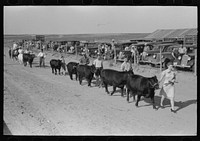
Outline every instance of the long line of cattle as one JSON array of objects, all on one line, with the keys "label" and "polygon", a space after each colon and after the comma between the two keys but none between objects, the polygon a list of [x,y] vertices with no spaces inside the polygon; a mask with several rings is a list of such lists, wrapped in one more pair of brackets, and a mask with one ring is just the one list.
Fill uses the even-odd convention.
[{"label": "long line of cattle", "polygon": [[[121,95],[123,98],[123,94],[124,86],[126,86],[127,90],[127,100],[129,103],[129,95],[130,91],[132,96],[135,101],[135,95],[137,95],[136,107],[138,107],[138,104],[140,100],[141,96],[143,96],[146,98],[151,98],[153,109],[157,109],[154,100],[155,90],[160,88],[159,87],[158,80],[156,76],[150,77],[146,77],[139,75],[135,74],[132,70],[127,72],[123,72],[110,69],[102,69],[100,72],[99,76],[98,75],[96,69],[94,65],[83,65],[76,62],[69,62],[66,66],[71,80],[73,80],[73,73],[76,77],[76,80],[79,80],[79,84],[81,85],[84,78],[88,81],[88,86],[91,86],[91,83],[94,77],[94,74],[98,77],[100,76],[101,81],[101,85],[105,86],[105,90],[109,95],[108,86],[108,85],[113,86],[113,90],[111,93],[112,96],[115,92],[117,87],[122,89],[121,90]],[[50,60],[50,65],[52,69],[52,73],[53,73],[57,74],[57,70],[58,70],[60,75],[60,71],[62,64],[62,63],[60,59],[54,59]],[[34,54],[23,54],[23,62],[25,67],[27,62],[29,62],[30,66],[31,67],[32,67],[32,63],[35,56]],[[15,54],[10,51],[9,52],[10,58],[15,58],[17,54]]]},{"label": "long line of cattle", "polygon": [[[159,89],[159,86],[158,81],[156,76],[150,77],[146,77],[139,75],[134,74],[132,70],[127,72],[123,72],[110,69],[102,69],[99,74],[101,79],[101,85],[104,85],[105,89],[105,90],[109,95],[108,86],[108,85],[113,86],[113,90],[111,93],[112,96],[115,92],[117,87],[121,88],[121,95],[123,98],[123,90],[125,85],[127,88],[127,100],[129,103],[129,93],[130,91],[133,96],[133,97],[135,101],[135,95],[138,95],[136,104],[136,107],[138,107],[138,103],[140,100],[141,96],[143,96],[147,98],[151,98],[152,103],[153,105],[153,109],[157,109],[154,101],[155,89]],[[78,78],[80,86],[82,84],[82,80],[85,78],[88,82],[88,86],[91,86],[91,83],[94,76],[99,77],[96,69],[94,65],[83,65],[76,62],[69,62],[66,66],[71,80],[73,80],[73,75],[74,73],[76,77],[76,81]],[[54,73],[53,69],[58,69],[59,73],[60,71],[61,65],[60,60],[52,59],[50,63],[52,69],[52,73]]]}]

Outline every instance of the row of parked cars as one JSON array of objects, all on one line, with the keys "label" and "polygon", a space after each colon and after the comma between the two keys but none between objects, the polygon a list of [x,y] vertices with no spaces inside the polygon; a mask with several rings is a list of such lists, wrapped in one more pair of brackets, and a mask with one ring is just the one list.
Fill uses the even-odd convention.
[{"label": "row of parked cars", "polygon": [[[172,63],[173,61],[174,66],[178,68],[182,68],[194,71],[195,63],[195,49],[198,47],[195,45],[186,45],[174,44],[168,43],[170,44],[163,44],[157,45],[151,50],[147,51],[147,58],[146,56],[145,60],[141,60],[140,62],[145,64],[149,64],[153,66],[157,66],[161,63],[162,67],[166,68],[167,63],[171,61]],[[178,49],[182,46],[183,46],[187,48],[187,50],[186,54],[182,55],[179,53],[178,53]],[[160,52],[160,46],[161,48],[161,55]],[[173,55],[174,52],[177,52],[177,53]]]},{"label": "row of parked cars", "polygon": [[[137,48],[139,56],[139,63],[142,64],[148,64],[152,66],[153,67],[160,66],[160,62],[162,66],[164,68],[168,67],[167,66],[167,64],[169,61],[173,62],[174,66],[178,68],[181,68],[190,70],[194,71],[195,67],[195,50],[197,47],[197,45],[184,45],[183,42],[179,41],[174,41],[176,42],[157,42],[137,43],[125,43],[122,45],[126,46],[130,46],[134,45]],[[133,63],[134,61],[134,57],[129,49],[127,52],[123,47],[118,49],[119,50],[124,53],[124,57],[130,58]],[[178,49],[182,46],[183,46],[187,48],[187,51],[185,55],[182,55],[178,53]],[[150,50],[146,51],[146,58],[142,57],[142,52],[144,51],[144,47],[149,45],[149,49]],[[121,58],[117,60],[119,61],[123,61],[123,57],[121,60]],[[160,53],[161,51],[161,55]],[[175,53],[176,51],[176,55]]]},{"label": "row of parked cars", "polygon": [[[124,55],[122,56],[129,58],[133,63],[134,61],[134,57],[130,49],[129,50],[125,50],[126,47],[130,47],[134,45],[137,49],[139,55],[138,59],[140,64],[148,64],[152,66],[153,67],[160,66],[160,61],[162,66],[162,67],[166,68],[168,66],[166,66],[169,61],[173,62],[175,67],[180,68],[182,68],[192,70],[194,70],[195,64],[195,53],[194,51],[197,47],[197,45],[184,45],[182,41],[164,42],[135,42],[127,41],[129,42],[125,42],[117,43],[115,44],[117,56],[117,61],[122,61],[125,59],[119,57],[120,52]],[[106,44],[110,47],[111,47],[111,43],[101,42],[94,42],[80,43],[80,41],[77,45],[77,51],[79,55],[81,55],[83,51],[83,49],[86,45],[89,52],[89,56],[94,58],[96,57],[99,44]],[[183,46],[187,48],[187,53],[184,55],[176,54],[174,58],[173,53],[176,49],[177,50],[182,46]],[[145,52],[147,53],[145,58],[142,57],[142,53],[144,50],[144,46],[149,46],[149,50]],[[113,59],[114,57],[112,52],[109,57],[108,55],[106,58]],[[105,57],[107,55],[102,53],[101,55]],[[75,44],[75,42],[71,45]],[[161,50],[161,54],[160,56],[160,52]]]}]

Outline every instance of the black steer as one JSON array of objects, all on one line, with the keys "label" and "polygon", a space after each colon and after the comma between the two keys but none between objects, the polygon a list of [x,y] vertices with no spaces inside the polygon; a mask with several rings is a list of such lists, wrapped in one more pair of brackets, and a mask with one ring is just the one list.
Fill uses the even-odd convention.
[{"label": "black steer", "polygon": [[59,59],[51,59],[50,61],[50,65],[52,69],[52,72],[53,74],[55,69],[55,76],[57,73],[57,68],[59,72],[59,76],[60,74],[60,70],[62,65],[62,61]]},{"label": "black steer", "polygon": [[156,109],[155,104],[154,106],[154,101],[155,89],[159,89],[158,81],[156,76],[147,78],[148,77],[144,77],[139,75],[133,75],[129,77],[128,78],[127,83],[126,85],[128,90],[127,93],[127,101],[129,101],[129,93],[131,90],[134,99],[135,99],[135,95],[138,95],[136,105],[135,103],[136,107],[138,107],[138,103],[140,100],[141,96],[144,96],[146,98],[151,98],[152,104],[153,104],[153,108]]},{"label": "black steer", "polygon": [[113,86],[113,92],[110,94],[113,95],[113,94],[116,90],[116,86],[117,87],[121,88],[122,92],[121,90],[121,96],[123,96],[123,89],[125,84],[126,84],[128,77],[134,74],[132,70],[127,72],[122,72],[114,70],[108,69],[103,69],[101,72],[100,77],[101,75],[101,80],[105,87],[105,90],[109,95],[108,86],[109,85]]},{"label": "black steer", "polygon": [[23,54],[23,63],[25,67],[27,65],[27,61],[32,69],[32,63],[35,57],[35,54]]},{"label": "black steer", "polygon": [[14,57],[16,61],[17,59],[18,61],[18,56],[19,54],[18,49],[13,49],[15,50],[11,50],[11,57],[14,61]]},{"label": "black steer", "polygon": [[86,65],[78,65],[77,68],[77,72],[79,80],[80,86],[82,83],[83,78],[87,78],[86,79],[88,82],[88,86],[91,86],[91,82],[93,78],[95,70],[95,66],[93,64],[92,66]]},{"label": "black steer", "polygon": [[9,51],[8,51],[10,59],[12,58],[12,50],[10,48]]},{"label": "black steer", "polygon": [[68,72],[71,80],[73,80],[73,79],[72,75],[75,74],[76,76],[76,81],[77,79],[77,67],[79,63],[73,62],[69,62],[67,65]]}]

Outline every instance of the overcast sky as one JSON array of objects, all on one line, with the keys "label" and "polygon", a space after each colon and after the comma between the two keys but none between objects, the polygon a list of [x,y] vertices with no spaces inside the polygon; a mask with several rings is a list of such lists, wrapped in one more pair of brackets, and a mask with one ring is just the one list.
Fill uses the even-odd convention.
[{"label": "overcast sky", "polygon": [[154,6],[151,7],[143,6],[91,6],[4,6],[4,34],[76,34],[99,33],[150,33],[158,29],[166,29],[189,28],[197,28],[197,7],[184,7],[180,6],[168,7],[164,6],[160,7]]}]

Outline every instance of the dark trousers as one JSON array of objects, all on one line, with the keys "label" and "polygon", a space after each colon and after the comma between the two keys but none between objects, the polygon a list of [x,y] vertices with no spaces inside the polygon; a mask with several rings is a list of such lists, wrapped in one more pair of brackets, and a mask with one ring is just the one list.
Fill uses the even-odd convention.
[{"label": "dark trousers", "polygon": [[44,57],[40,57],[40,68],[41,66],[45,67],[45,62]]}]

